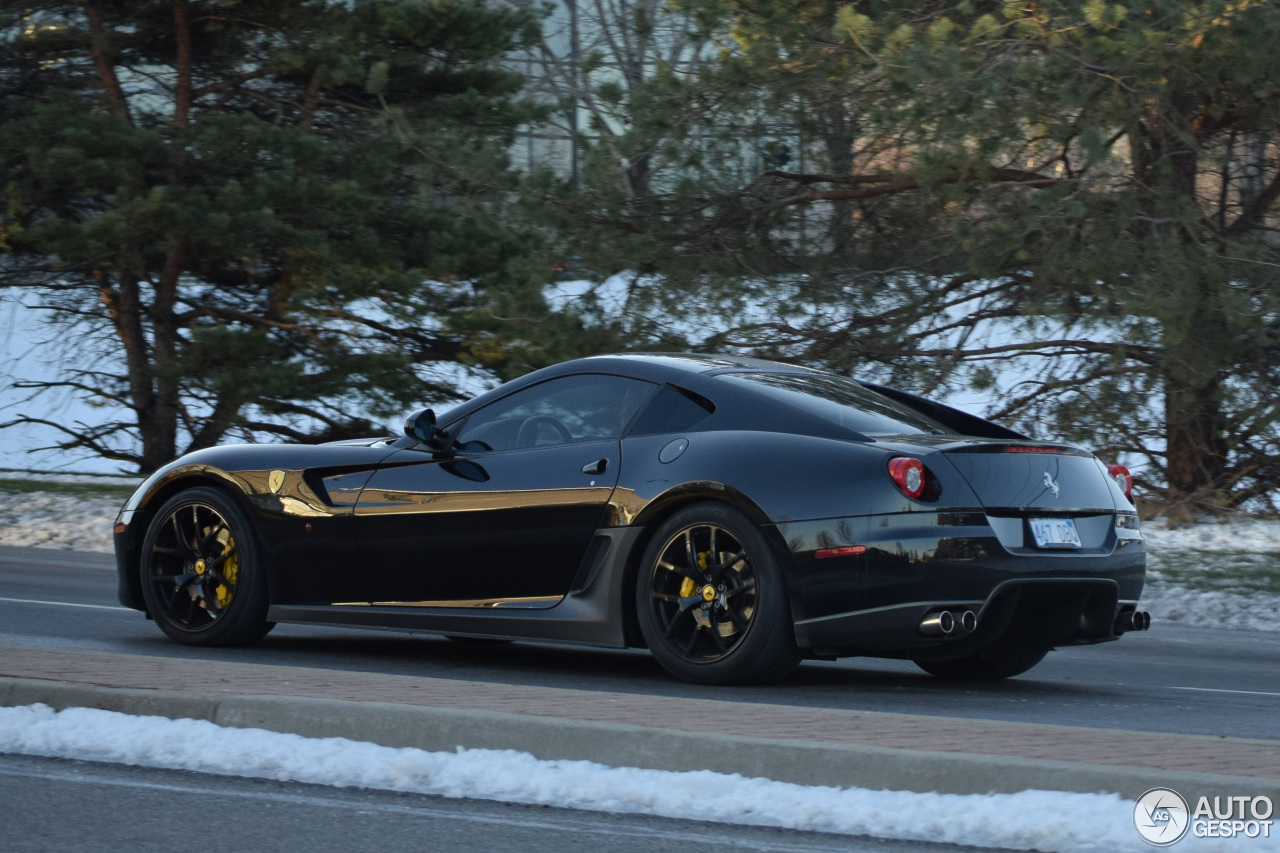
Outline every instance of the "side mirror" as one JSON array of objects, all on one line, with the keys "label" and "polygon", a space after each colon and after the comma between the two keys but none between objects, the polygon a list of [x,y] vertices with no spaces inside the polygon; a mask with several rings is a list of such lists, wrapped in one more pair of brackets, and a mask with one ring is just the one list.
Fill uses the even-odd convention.
[{"label": "side mirror", "polygon": [[410,414],[404,424],[404,435],[423,443],[433,450],[441,449],[440,433],[436,425],[436,417],[432,409],[428,408],[416,411]]}]

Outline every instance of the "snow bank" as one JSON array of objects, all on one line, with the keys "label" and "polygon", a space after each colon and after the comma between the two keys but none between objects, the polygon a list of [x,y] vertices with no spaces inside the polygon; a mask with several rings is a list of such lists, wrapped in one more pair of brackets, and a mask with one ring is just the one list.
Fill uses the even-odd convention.
[{"label": "snow bank", "polygon": [[1237,519],[1223,522],[1209,521],[1168,530],[1163,519],[1156,519],[1142,524],[1142,532],[1147,541],[1149,549],[1155,552],[1189,549],[1203,551],[1228,552],[1271,553],[1280,561],[1280,520]]},{"label": "snow bank", "polygon": [[0,490],[0,545],[21,546],[109,553],[113,550],[112,525],[125,499],[91,494],[79,495],[56,492],[9,492]]},{"label": "snow bank", "polygon": [[[225,728],[203,721],[134,716],[80,707],[56,712],[44,705],[0,709],[0,751],[101,761],[273,779],[605,811],[919,841],[944,842],[971,846],[1078,853],[1145,850],[1132,824],[1133,803],[1116,795],[1029,791],[1012,794],[960,795],[806,786],[704,771],[676,772],[611,767],[586,761],[542,761],[522,752],[460,749],[454,753],[392,748],[338,738],[313,739],[255,729]],[[1194,851],[1224,849],[1227,845],[1188,837],[1178,847]]]}]

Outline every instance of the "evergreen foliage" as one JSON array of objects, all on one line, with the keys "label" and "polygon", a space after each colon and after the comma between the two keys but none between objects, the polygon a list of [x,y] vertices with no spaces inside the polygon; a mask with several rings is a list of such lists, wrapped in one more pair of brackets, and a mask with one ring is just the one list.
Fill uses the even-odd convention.
[{"label": "evergreen foliage", "polygon": [[365,419],[401,412],[417,401],[457,398],[456,380],[470,368],[502,366],[512,359],[511,342],[488,332],[482,320],[503,305],[538,305],[546,266],[540,236],[514,216],[507,151],[519,126],[539,114],[520,97],[523,78],[501,66],[503,56],[539,38],[537,15],[487,0],[372,0],[355,4],[317,0],[171,0],[74,2],[5,3],[0,17],[0,155],[3,159],[4,207],[0,214],[0,283],[11,297],[41,304],[77,336],[75,360],[53,385],[125,407],[130,418],[91,425],[60,424],[67,449],[80,448],[151,471],[183,451],[258,432],[307,441],[366,435],[378,429]]}]

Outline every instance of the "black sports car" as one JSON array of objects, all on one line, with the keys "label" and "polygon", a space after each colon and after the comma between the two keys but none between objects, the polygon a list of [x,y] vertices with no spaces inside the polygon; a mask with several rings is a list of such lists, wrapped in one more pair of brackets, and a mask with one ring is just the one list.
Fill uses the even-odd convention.
[{"label": "black sports car", "polygon": [[474,398],[437,422],[430,409],[410,415],[403,436],[326,444],[224,446],[191,453],[153,474],[128,501],[114,526],[120,601],[153,617],[168,636],[188,645],[221,645],[254,642],[279,621],[411,630],[455,637],[521,639],[649,649],[677,677],[710,684],[778,679],[806,657],[878,656],[913,660],[930,673],[949,678],[1001,678],[1027,671],[1055,647],[1106,642],[1150,623],[1136,607],[1145,579],[1145,550],[1126,472],[1070,445],[1038,441],[952,408],[902,392],[810,369],[750,359],[683,355],[617,355],[582,359],[538,371]]}]

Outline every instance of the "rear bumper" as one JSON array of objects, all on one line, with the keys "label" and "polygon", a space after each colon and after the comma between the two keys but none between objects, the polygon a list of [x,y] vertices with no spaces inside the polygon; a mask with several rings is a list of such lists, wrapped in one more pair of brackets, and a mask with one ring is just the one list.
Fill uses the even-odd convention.
[{"label": "rear bumper", "polygon": [[[1041,551],[1010,540],[1008,530],[997,530],[981,510],[948,510],[783,523],[776,529],[790,550],[794,568],[791,585],[797,640],[802,647],[834,654],[863,654],[900,657],[960,657],[981,647],[1015,627],[1048,647],[1102,642],[1117,639],[1116,618],[1122,611],[1134,609],[1142,591],[1145,573],[1145,545],[1136,531],[1115,531],[1113,518],[1086,549],[1070,551]],[[926,638],[918,628],[926,614],[942,610],[971,610],[978,615],[978,629],[970,634]],[[863,553],[818,559],[817,550],[863,545]]]},{"label": "rear bumper", "polygon": [[[1036,578],[1004,581],[984,601],[923,601],[796,622],[796,631],[800,644],[818,654],[899,657],[921,660],[948,660],[971,655],[1014,630],[1031,645],[1046,648],[1112,642],[1125,632],[1116,628],[1122,613],[1135,610],[1137,601],[1119,599],[1117,584],[1108,580],[1073,578]],[[947,637],[922,636],[919,625],[926,616],[943,611],[952,612],[970,610],[978,617],[976,627],[971,633],[958,628]]]}]

